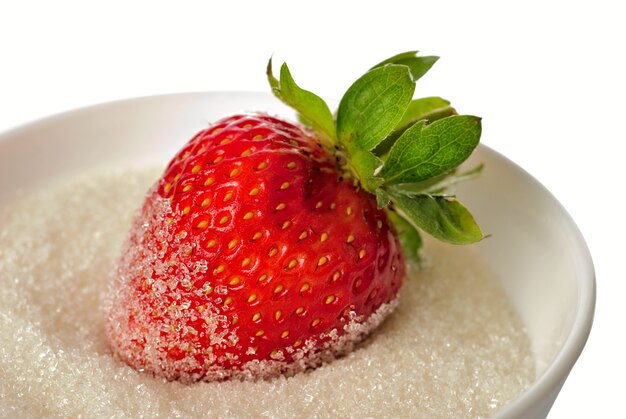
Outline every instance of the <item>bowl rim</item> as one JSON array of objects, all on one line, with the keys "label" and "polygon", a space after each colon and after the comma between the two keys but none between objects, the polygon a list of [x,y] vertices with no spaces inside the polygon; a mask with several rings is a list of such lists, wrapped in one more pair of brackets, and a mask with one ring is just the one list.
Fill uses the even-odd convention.
[{"label": "bowl rim", "polygon": [[499,152],[482,144],[485,153],[498,159],[505,165],[507,169],[525,178],[551,200],[561,213],[564,222],[574,238],[573,250],[575,258],[578,262],[575,272],[578,291],[574,320],[568,334],[561,347],[544,372],[539,375],[524,391],[494,414],[493,418],[511,418],[522,417],[532,406],[536,406],[549,394],[557,395],[566,378],[582,352],[588,339],[594,319],[596,299],[596,276],[591,254],[582,233],[569,213],[553,194],[549,190],[527,171]]},{"label": "bowl rim", "polygon": [[[590,333],[594,316],[596,300],[596,280],[594,267],[589,249],[580,230],[575,223],[571,216],[554,195],[542,184],[524,169],[502,154],[486,145],[481,143],[478,148],[480,152],[501,161],[506,168],[529,181],[554,203],[563,216],[563,220],[575,239],[573,248],[578,264],[575,270],[578,293],[575,316],[570,330],[559,351],[542,374],[514,399],[495,412],[493,418],[509,418],[520,417],[546,400],[547,395],[557,394],[564,381],[583,350]],[[98,112],[113,107],[134,103],[177,100],[194,97],[203,98],[226,94],[244,97],[268,98],[273,97],[271,93],[260,91],[196,91],[169,93],[123,98],[70,109],[21,123],[0,132],[0,148],[10,142],[18,140],[21,131],[56,123],[66,118],[74,118],[88,112]]]}]

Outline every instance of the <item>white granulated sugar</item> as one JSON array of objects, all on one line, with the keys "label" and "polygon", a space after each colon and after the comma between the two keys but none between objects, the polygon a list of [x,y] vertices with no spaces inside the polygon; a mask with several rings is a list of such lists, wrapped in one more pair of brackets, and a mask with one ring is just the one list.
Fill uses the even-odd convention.
[{"label": "white granulated sugar", "polygon": [[517,395],[534,380],[534,365],[523,327],[494,278],[468,247],[450,247],[427,240],[429,268],[412,274],[404,287],[397,310],[366,340],[345,357],[294,377],[255,382],[229,381],[188,385],[160,380],[134,370],[112,356],[105,336],[102,297],[108,286],[108,275],[117,259],[134,211],[159,172],[151,171],[90,175],[0,207],[0,397],[0,417],[259,417],[488,417]]}]

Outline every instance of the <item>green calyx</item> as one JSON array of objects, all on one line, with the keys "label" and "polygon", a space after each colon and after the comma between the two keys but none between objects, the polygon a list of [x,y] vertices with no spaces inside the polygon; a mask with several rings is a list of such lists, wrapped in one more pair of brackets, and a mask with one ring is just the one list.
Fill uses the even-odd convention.
[{"label": "green calyx", "polygon": [[438,59],[431,56],[419,57],[416,50],[396,55],[374,66],[353,84],[344,95],[334,116],[325,101],[313,93],[300,88],[294,81],[286,64],[282,64],[278,80],[272,73],[272,61],[268,62],[267,75],[273,93],[282,101],[296,110],[301,122],[315,131],[323,147],[338,157],[342,171],[367,191],[376,196],[378,207],[385,208],[398,233],[409,259],[419,261],[419,250],[422,244],[419,229],[442,241],[455,244],[475,243],[485,237],[468,210],[452,195],[445,193],[449,186],[478,175],[483,166],[458,174],[458,168],[471,154],[478,144],[481,133],[481,121],[479,117],[457,114],[448,101],[437,97],[413,99],[416,81],[426,73]]}]

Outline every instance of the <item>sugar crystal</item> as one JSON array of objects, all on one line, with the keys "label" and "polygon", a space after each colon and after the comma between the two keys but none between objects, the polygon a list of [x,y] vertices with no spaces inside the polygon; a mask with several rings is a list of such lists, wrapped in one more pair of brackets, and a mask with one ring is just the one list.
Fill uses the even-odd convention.
[{"label": "sugar crystal", "polygon": [[[266,381],[229,381],[188,385],[158,379],[133,369],[113,357],[105,336],[102,297],[108,286],[108,275],[118,257],[135,209],[158,174],[157,169],[134,172],[88,174],[45,191],[20,197],[0,208],[0,417],[179,417],[246,417],[255,416],[286,417],[489,417],[534,380],[534,365],[523,327],[492,274],[468,247],[451,247],[427,240],[428,267],[410,275],[394,313],[367,339],[340,360],[320,359],[321,367],[297,375]],[[207,266],[154,265],[163,272],[176,268],[188,275]],[[212,337],[219,343],[233,346],[237,337],[231,333]],[[198,315],[217,325],[222,314],[208,310]],[[259,364],[242,373],[252,376],[254,368],[271,368],[280,358]],[[155,281],[150,285],[155,292],[162,292],[174,284]],[[182,299],[166,309],[180,314],[188,302]],[[345,324],[350,333],[359,333],[363,325],[355,321]],[[202,291],[226,295],[225,290],[205,284]]]}]

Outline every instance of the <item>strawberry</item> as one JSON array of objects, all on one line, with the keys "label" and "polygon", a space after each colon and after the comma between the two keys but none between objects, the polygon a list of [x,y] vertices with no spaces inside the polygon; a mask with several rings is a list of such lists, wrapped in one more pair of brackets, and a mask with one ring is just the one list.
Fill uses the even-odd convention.
[{"label": "strawberry", "polygon": [[470,155],[480,137],[480,119],[459,115],[441,98],[412,99],[414,84],[437,59],[408,52],[381,62],[356,81],[343,97],[335,119],[322,99],[296,85],[284,64],[279,79],[274,78],[270,61],[267,77],[275,95],[298,111],[302,126],[261,113],[235,115],[219,121],[195,135],[171,161],[146,198],[135,219],[114,277],[107,302],[107,333],[114,352],[131,366],[173,380],[188,382],[232,378],[269,378],[282,374],[289,375],[330,360],[350,350],[393,310],[406,273],[404,251],[409,260],[419,260],[419,229],[451,243],[471,243],[484,237],[468,211],[444,188],[479,171],[456,174],[456,167]]}]

